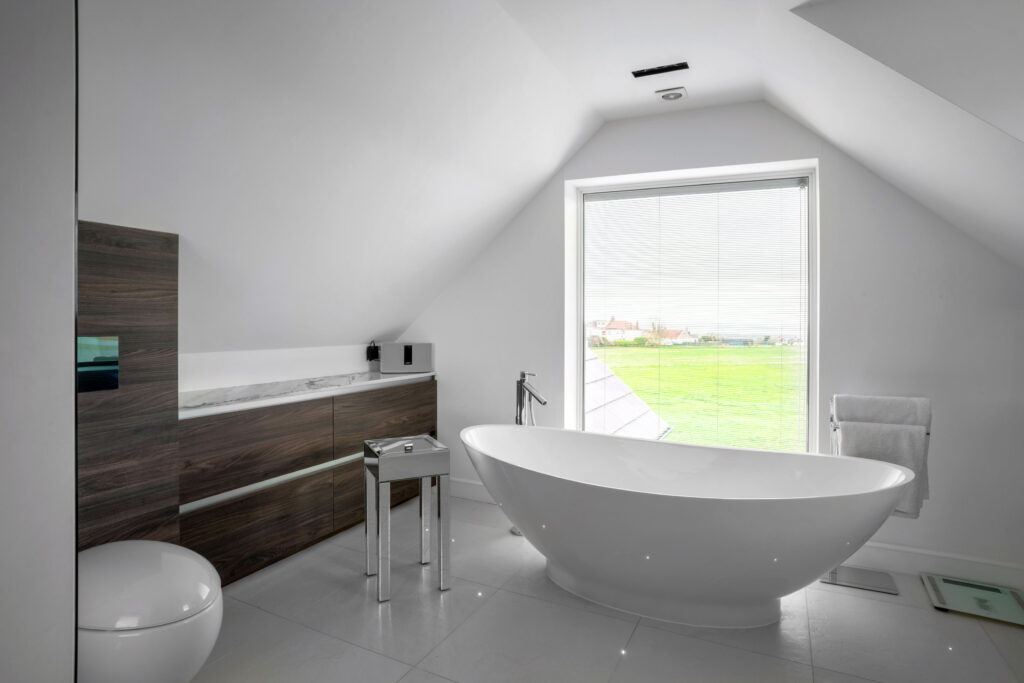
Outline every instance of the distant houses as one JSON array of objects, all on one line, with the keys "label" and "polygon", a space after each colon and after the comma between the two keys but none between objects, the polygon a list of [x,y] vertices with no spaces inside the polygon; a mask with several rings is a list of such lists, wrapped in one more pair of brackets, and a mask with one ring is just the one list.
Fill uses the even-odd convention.
[{"label": "distant houses", "polygon": [[656,322],[646,329],[641,328],[639,321],[618,320],[613,316],[608,320],[598,320],[586,322],[585,331],[588,346],[593,347],[616,345],[671,346],[701,345],[708,346],[802,346],[804,342],[800,338],[775,335],[743,335],[693,334],[688,328],[680,329],[668,329]]},{"label": "distant houses", "polygon": [[691,344],[697,343],[698,339],[687,329],[667,329],[656,324],[648,329],[642,329],[638,321],[616,320],[613,315],[609,321],[591,321],[586,324],[586,335],[590,346],[612,345],[618,342],[636,342],[640,340],[645,340],[645,345],[654,346],[658,345],[667,346]]},{"label": "distant houses", "polygon": [[678,330],[668,329],[658,331],[659,341],[660,345],[664,346],[685,345],[691,345],[698,342],[698,338],[691,334],[688,329]]},{"label": "distant houses", "polygon": [[644,331],[640,329],[639,322],[616,320],[613,315],[609,321],[592,321],[586,325],[586,334],[591,346],[607,345],[619,341],[632,341],[644,337]]}]

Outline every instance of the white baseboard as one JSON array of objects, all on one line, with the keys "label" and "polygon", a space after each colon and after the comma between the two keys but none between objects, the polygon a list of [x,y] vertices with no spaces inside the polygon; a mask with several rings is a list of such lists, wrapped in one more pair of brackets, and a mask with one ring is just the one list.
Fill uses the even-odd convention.
[{"label": "white baseboard", "polygon": [[451,489],[449,494],[454,497],[462,498],[486,503],[495,504],[494,500],[481,482],[472,480],[452,478],[450,482]]},{"label": "white baseboard", "polygon": [[848,560],[845,564],[881,570],[914,574],[925,572],[970,579],[983,582],[1019,588],[1024,588],[1024,566],[950,553],[943,553],[881,542],[869,541]]}]

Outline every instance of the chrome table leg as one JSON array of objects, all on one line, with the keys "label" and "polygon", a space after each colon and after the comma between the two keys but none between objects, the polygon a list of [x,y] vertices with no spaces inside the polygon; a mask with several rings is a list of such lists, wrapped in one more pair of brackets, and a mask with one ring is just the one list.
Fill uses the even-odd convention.
[{"label": "chrome table leg", "polygon": [[377,543],[377,597],[379,602],[389,601],[390,597],[390,490],[391,486],[390,482],[382,482],[377,488],[377,524],[378,528]]},{"label": "chrome table leg", "polygon": [[365,492],[364,496],[365,508],[365,543],[366,575],[371,576],[377,574],[377,512],[376,497],[377,479],[369,468],[364,467]]},{"label": "chrome table leg", "polygon": [[448,475],[439,475],[438,480],[438,509],[439,517],[437,527],[438,551],[438,558],[439,588],[443,591],[449,589],[451,585],[450,576],[450,566],[449,555],[451,543],[451,536],[449,497],[450,482]]},{"label": "chrome table leg", "polygon": [[432,516],[431,495],[431,476],[420,478],[419,506],[420,520],[420,548],[421,552],[420,563],[425,565],[430,563],[430,525]]}]

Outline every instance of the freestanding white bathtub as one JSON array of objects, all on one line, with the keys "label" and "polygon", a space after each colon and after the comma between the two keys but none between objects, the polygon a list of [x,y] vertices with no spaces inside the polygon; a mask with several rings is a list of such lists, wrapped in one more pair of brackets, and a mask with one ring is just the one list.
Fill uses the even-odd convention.
[{"label": "freestanding white bathtub", "polygon": [[486,488],[528,540],[547,557],[547,574],[556,584],[581,597],[625,611],[662,620],[700,626],[745,628],[771,624],[779,619],[779,598],[807,585],[844,560],[869,539],[891,513],[901,489],[914,478],[911,470],[879,461],[832,456],[717,448],[616,437],[550,428],[482,425],[465,428],[460,435]]}]

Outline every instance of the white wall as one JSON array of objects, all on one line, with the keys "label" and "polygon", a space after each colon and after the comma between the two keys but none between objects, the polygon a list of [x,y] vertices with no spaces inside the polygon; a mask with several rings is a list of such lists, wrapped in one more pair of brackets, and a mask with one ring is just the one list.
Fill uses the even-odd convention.
[{"label": "white wall", "polygon": [[[1024,411],[1024,365],[1018,352],[1024,333],[1024,273],[862,167],[828,143],[766,104],[753,103],[608,123],[554,177],[469,268],[428,307],[403,337],[433,340],[437,345],[440,438],[458,453],[454,466],[455,490],[473,496],[476,476],[457,439],[460,428],[474,423],[513,421],[513,383],[520,368],[538,372],[536,386],[552,400],[537,412],[539,424],[561,425],[563,376],[563,184],[566,179],[808,158],[820,158],[820,272],[821,319],[819,423],[822,427],[820,450],[827,453],[827,398],[837,392],[920,395],[933,398],[934,418],[931,457],[931,497],[918,520],[890,519],[874,540],[905,549],[918,565],[897,567],[967,568],[980,578],[1024,577],[1024,545],[1019,541],[1024,522],[1024,499],[1018,494],[1024,471],[1018,426]],[[896,562],[891,555],[861,558],[866,564]],[[959,555],[988,564],[957,564]]]},{"label": "white wall", "polygon": [[70,0],[37,0],[2,4],[0,11],[0,331],[0,590],[0,681],[72,681],[74,668],[75,473],[74,426],[74,6]]},{"label": "white wall", "polygon": [[319,347],[187,353],[179,355],[178,390],[184,392],[327,376],[367,371],[366,344]]},{"label": "white wall", "polygon": [[183,353],[356,344],[395,338],[470,256],[482,249],[561,163],[598,127],[599,120],[517,24],[492,0],[281,2],[277,0],[80,0],[80,167],[79,212],[80,218],[180,234],[180,348]]}]

